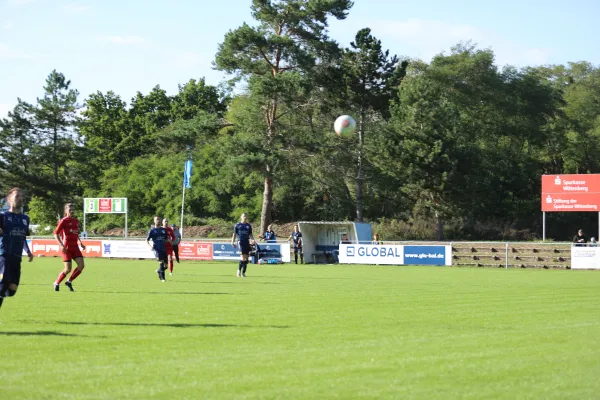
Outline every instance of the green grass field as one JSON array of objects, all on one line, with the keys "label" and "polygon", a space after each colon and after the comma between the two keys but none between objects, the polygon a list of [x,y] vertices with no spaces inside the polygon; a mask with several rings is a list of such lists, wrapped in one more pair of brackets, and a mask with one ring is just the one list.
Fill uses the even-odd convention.
[{"label": "green grass field", "polygon": [[87,259],[87,269],[76,281],[74,294],[63,286],[57,294],[51,286],[62,264],[59,259],[36,258],[32,264],[24,263],[22,284],[16,297],[7,299],[0,311],[1,399],[200,399],[314,399],[318,398],[523,399],[591,399],[600,397],[600,273],[586,271],[522,270],[410,267],[344,266],[249,266],[247,279],[235,278],[236,263],[176,263],[175,275],[164,284],[155,277],[155,262]]}]

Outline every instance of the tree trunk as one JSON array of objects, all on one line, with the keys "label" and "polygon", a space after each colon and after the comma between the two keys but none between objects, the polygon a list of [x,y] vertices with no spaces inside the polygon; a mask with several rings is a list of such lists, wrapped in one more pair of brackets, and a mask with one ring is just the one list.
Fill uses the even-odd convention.
[{"label": "tree trunk", "polygon": [[270,168],[271,167],[267,166],[267,175],[265,178],[264,183],[263,202],[262,206],[261,217],[260,236],[263,236],[266,231],[268,226],[272,221],[273,197],[273,184],[272,179],[270,173]]},{"label": "tree trunk", "polygon": [[443,241],[444,239],[444,231],[443,233],[444,227],[443,221],[440,217],[437,211],[436,212],[436,225],[437,241]]}]

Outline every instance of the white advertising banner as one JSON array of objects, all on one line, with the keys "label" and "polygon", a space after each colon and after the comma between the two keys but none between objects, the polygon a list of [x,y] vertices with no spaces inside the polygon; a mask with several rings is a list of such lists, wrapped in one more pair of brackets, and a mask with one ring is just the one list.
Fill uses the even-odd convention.
[{"label": "white advertising banner", "polygon": [[400,265],[404,264],[403,245],[375,245],[363,244],[339,244],[339,262],[342,264],[371,264],[394,265]]},{"label": "white advertising banner", "polygon": [[112,240],[102,240],[102,257],[127,258],[137,258],[152,259],[156,257],[145,241]]},{"label": "white advertising banner", "polygon": [[361,244],[340,244],[339,249],[339,262],[346,264],[368,264],[391,265],[417,265],[448,266],[452,265],[452,253],[451,246],[445,245],[383,245]]},{"label": "white advertising banner", "polygon": [[571,269],[600,269],[600,247],[592,247],[572,246],[571,251]]}]

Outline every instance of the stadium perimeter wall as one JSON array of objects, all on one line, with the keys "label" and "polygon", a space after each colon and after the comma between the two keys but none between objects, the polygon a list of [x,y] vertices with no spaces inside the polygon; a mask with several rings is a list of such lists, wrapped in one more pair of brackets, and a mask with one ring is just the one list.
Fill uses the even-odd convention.
[{"label": "stadium perimeter wall", "polygon": [[[452,266],[490,267],[497,268],[526,268],[571,269],[571,255],[572,247],[571,243],[494,242],[403,242],[385,242],[384,245],[423,246],[450,246]],[[150,259],[155,258],[143,239],[132,239],[98,238],[82,240],[86,246],[83,256],[93,258],[117,258]],[[212,240],[208,239],[182,241],[180,245],[180,259],[185,260],[239,260],[239,255],[227,240],[221,239]],[[61,252],[58,245],[54,239],[32,237],[27,241],[35,256],[59,257]],[[286,241],[273,244],[260,243],[261,246],[271,246],[278,249],[282,254],[284,262],[290,262],[290,245]],[[308,262],[313,257],[306,257]]]}]

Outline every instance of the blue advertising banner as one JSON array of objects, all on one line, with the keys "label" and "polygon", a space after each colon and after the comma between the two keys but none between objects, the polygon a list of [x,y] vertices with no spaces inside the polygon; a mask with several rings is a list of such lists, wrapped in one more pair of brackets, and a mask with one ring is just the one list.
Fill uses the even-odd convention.
[{"label": "blue advertising banner", "polygon": [[241,254],[238,247],[233,247],[230,243],[226,244],[222,243],[212,243],[213,249],[212,248],[213,253],[213,260],[239,260]]},{"label": "blue advertising banner", "polygon": [[[241,254],[239,248],[239,246],[235,248],[229,243],[212,243],[212,260],[239,260]],[[260,255],[266,258],[282,258],[281,248],[281,244],[265,244],[259,243],[260,251]],[[288,252],[289,254],[289,247]]]},{"label": "blue advertising banner", "polygon": [[404,248],[404,265],[439,265],[441,266],[446,265],[446,246],[412,246],[406,245]]}]

